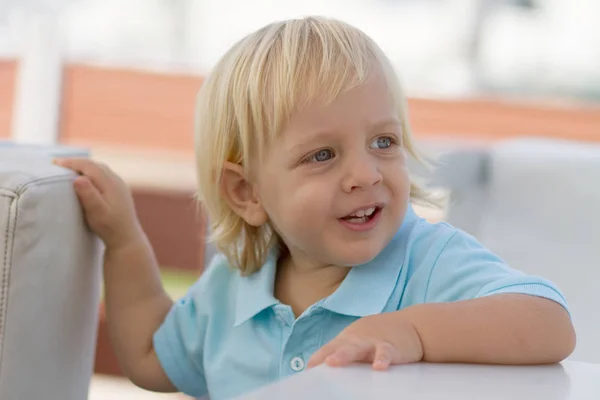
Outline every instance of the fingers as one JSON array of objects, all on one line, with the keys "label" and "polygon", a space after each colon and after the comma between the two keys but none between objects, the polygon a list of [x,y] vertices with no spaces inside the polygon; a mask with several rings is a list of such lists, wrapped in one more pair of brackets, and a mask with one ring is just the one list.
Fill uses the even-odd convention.
[{"label": "fingers", "polygon": [[356,340],[352,341],[344,340],[334,340],[316,352],[314,354],[309,361],[308,369],[323,363],[333,367],[345,366],[355,362],[359,362],[372,363],[374,370],[385,370],[392,364],[398,364],[403,361],[397,349],[387,342],[380,342],[376,343],[365,340]]},{"label": "fingers", "polygon": [[64,158],[60,159],[55,159],[54,163],[59,166],[70,169],[88,178],[101,194],[105,191],[109,183],[109,175],[108,168],[89,159],[85,158]]},{"label": "fingers", "polygon": [[394,362],[398,363],[400,361],[399,358],[398,352],[390,343],[382,342],[377,345],[373,359],[373,368],[377,370],[385,370]]},{"label": "fingers", "polygon": [[363,340],[353,340],[335,339],[313,354],[308,363],[308,369],[324,363],[330,366],[344,366],[353,362],[366,361],[371,361],[375,347],[371,342]]},{"label": "fingers", "polygon": [[358,341],[353,343],[347,343],[341,346],[332,354],[325,359],[325,363],[330,366],[345,366],[351,363],[356,362],[370,361],[374,352],[374,346],[372,343],[365,341]]},{"label": "fingers", "polygon": [[97,215],[107,210],[108,206],[105,201],[102,195],[94,184],[90,180],[87,176],[80,176],[75,179],[74,184],[74,188],[87,215]]},{"label": "fingers", "polygon": [[337,341],[334,338],[334,340],[325,345],[315,352],[309,360],[307,364],[307,368],[312,368],[319,365],[323,363],[327,357],[333,353],[338,347]]}]

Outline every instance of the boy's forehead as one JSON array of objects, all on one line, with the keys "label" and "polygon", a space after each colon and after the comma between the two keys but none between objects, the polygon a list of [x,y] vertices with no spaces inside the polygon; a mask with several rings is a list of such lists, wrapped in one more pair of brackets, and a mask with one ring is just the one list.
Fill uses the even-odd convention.
[{"label": "boy's forehead", "polygon": [[291,114],[284,131],[303,130],[315,130],[324,132],[334,130],[346,124],[360,124],[366,126],[374,126],[396,124],[400,122],[397,108],[394,101],[384,92],[379,92],[372,90],[368,94],[361,86],[344,93],[326,104],[316,103],[295,112]]},{"label": "boy's forehead", "polygon": [[280,131],[274,136],[272,144],[290,149],[329,139],[340,139],[340,135],[350,132],[369,132],[384,129],[397,130],[396,127],[401,127],[400,113],[395,99],[390,90],[387,80],[383,74],[378,73],[372,75],[365,81],[356,85],[352,85],[332,98],[314,98],[295,109],[290,111]]},{"label": "boy's forehead", "polygon": [[402,126],[402,122],[396,108],[394,107],[379,107],[375,106],[373,110],[369,110],[366,108],[352,108],[337,110],[332,110],[325,107],[316,107],[302,111],[292,116],[281,132],[278,138],[283,142],[289,142],[304,141],[335,136],[348,131],[371,131],[383,129],[394,129]]}]

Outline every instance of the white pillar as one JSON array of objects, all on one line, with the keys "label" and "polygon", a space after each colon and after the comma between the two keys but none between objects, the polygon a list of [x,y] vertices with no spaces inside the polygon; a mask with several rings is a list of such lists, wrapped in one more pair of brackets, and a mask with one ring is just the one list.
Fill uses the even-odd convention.
[{"label": "white pillar", "polygon": [[58,142],[62,90],[63,65],[62,60],[62,36],[59,28],[57,15],[53,12],[45,13],[39,13],[27,12],[20,15],[18,27],[22,40],[19,50],[19,61],[17,73],[13,111],[12,139],[19,143],[50,145]]}]

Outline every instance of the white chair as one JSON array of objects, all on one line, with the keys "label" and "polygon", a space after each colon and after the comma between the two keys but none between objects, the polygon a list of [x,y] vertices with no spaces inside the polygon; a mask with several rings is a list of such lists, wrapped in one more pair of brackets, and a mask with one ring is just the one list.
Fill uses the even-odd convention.
[{"label": "white chair", "polygon": [[101,243],[86,227],[78,201],[72,187],[74,174],[51,163],[51,155],[84,155],[83,151],[64,148],[47,149],[29,146],[25,148],[5,143],[0,146],[0,400],[41,399],[86,400],[93,369],[96,338],[101,271]]},{"label": "white chair", "polygon": [[[446,181],[451,192],[447,221],[471,233],[515,268],[551,279],[564,292],[571,311],[578,337],[577,347],[570,359],[600,363],[600,146],[559,140],[522,139],[503,142],[489,147],[474,167],[481,179],[464,181],[456,174],[450,179],[443,176],[436,178],[436,184]],[[448,169],[453,172],[460,157],[448,158]]]}]

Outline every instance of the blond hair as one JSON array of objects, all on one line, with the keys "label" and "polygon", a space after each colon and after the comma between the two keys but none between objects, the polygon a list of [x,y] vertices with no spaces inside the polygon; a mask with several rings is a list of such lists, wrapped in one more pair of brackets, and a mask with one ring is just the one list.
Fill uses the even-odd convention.
[{"label": "blond hair", "polygon": [[[319,17],[308,17],[272,23],[247,36],[233,46],[219,61],[199,92],[196,119],[196,152],[198,191],[198,199],[206,210],[211,234],[209,239],[243,275],[248,275],[258,270],[264,263],[269,249],[279,240],[269,225],[255,227],[248,224],[230,208],[221,196],[219,180],[224,162],[238,163],[249,173],[249,159],[261,157],[266,147],[281,131],[292,114],[304,107],[317,102],[325,104],[334,100],[339,94],[365,82],[375,69],[382,70],[397,104],[398,116],[402,123],[403,147],[415,160],[423,160],[415,149],[407,119],[407,110],[401,86],[390,62],[375,42],[359,29],[341,21]],[[416,184],[411,183],[410,195],[412,201],[427,201],[426,193]]]}]

